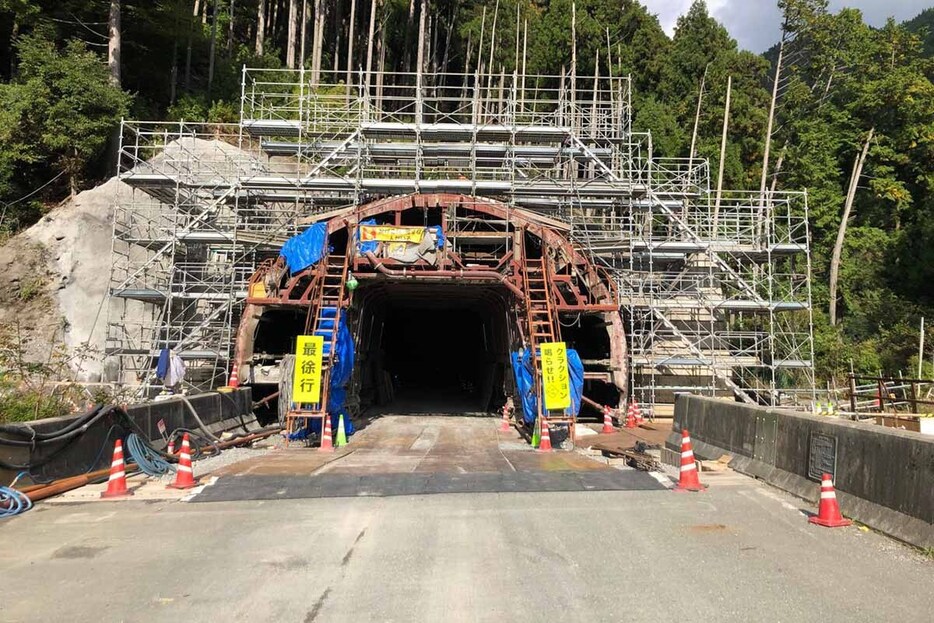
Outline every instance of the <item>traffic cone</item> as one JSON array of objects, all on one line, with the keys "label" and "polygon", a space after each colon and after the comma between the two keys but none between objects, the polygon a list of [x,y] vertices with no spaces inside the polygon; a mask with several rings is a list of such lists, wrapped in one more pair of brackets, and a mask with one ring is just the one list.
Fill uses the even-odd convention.
[{"label": "traffic cone", "polygon": [[342,411],[339,415],[338,428],[336,433],[335,444],[337,447],[341,447],[347,445],[347,440],[344,423],[344,416]]},{"label": "traffic cone", "polygon": [[133,494],[127,487],[125,466],[122,445],[122,441],[118,438],[115,443],[107,488],[101,495],[102,498],[110,498],[125,497]]},{"label": "traffic cone", "polygon": [[637,422],[635,412],[635,403],[630,403],[629,407],[627,411],[627,415],[624,427],[627,429],[632,429],[637,427]]},{"label": "traffic cone", "polygon": [[603,427],[600,434],[611,434],[615,432],[612,423],[612,409],[608,406],[604,406],[603,411],[604,420],[603,423]]},{"label": "traffic cone", "polygon": [[332,442],[332,428],[330,415],[326,414],[324,418],[323,433],[322,431],[321,441],[319,449],[322,452],[333,452],[334,448]]},{"label": "traffic cone", "polygon": [[170,455],[174,455],[175,453],[175,445],[174,438],[170,440],[169,440],[166,451],[166,453]]},{"label": "traffic cone", "polygon": [[184,433],[179,456],[179,460],[176,471],[176,477],[174,482],[166,487],[168,488],[183,489],[194,488],[197,484],[193,478],[192,464],[190,453],[190,442],[188,433]]},{"label": "traffic cone", "polygon": [[550,439],[550,435],[547,420],[543,415],[541,418],[541,437],[537,452],[552,452],[552,447]]},{"label": "traffic cone", "polygon": [[235,359],[232,364],[228,384],[227,386],[231,388],[238,388],[239,386],[238,362]]},{"label": "traffic cone", "polygon": [[676,491],[703,491],[704,487],[700,482],[694,457],[691,440],[688,432],[686,429],[682,431],[681,458],[679,482],[674,489]]},{"label": "traffic cone", "polygon": [[634,409],[634,413],[637,426],[644,423],[643,411],[641,407],[638,402],[634,401],[635,408]]},{"label": "traffic cone", "polygon": [[502,417],[500,429],[500,432],[508,432],[510,429],[510,422],[508,405],[504,405],[502,409]]},{"label": "traffic cone", "polygon": [[819,507],[818,515],[809,518],[809,522],[827,527],[841,527],[851,525],[853,522],[842,517],[836,497],[832,477],[828,474],[823,474],[821,483]]}]

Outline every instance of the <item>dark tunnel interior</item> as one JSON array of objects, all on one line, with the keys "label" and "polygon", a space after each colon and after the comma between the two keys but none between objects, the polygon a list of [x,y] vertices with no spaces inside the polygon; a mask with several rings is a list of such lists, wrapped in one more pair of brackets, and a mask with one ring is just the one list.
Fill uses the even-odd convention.
[{"label": "dark tunnel interior", "polygon": [[510,329],[504,295],[497,287],[450,283],[419,284],[378,282],[361,288],[358,295],[362,301],[355,319],[360,335],[357,366],[361,381],[360,396],[362,404],[369,404],[385,413],[457,414],[491,412],[504,403],[504,377],[508,363]]}]

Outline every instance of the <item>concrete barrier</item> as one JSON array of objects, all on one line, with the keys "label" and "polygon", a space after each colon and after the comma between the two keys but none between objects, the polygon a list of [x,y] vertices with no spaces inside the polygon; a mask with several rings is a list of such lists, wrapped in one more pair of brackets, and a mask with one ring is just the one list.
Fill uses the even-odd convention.
[{"label": "concrete barrier", "polygon": [[[815,503],[818,499],[820,472],[832,472],[843,514],[918,547],[934,547],[934,439],[920,434],[836,419],[689,395],[679,395],[675,405],[674,430],[689,429],[696,454],[703,459],[718,459],[725,453],[733,456],[730,466],[738,471],[761,479]],[[680,432],[673,432],[666,443],[670,450],[680,450]]]},{"label": "concrete barrier", "polygon": [[[0,461],[7,464],[40,464],[31,471],[38,479],[49,480],[76,475],[110,466],[115,436],[139,431],[130,430],[120,415],[108,414],[97,421],[73,441],[32,447],[16,447],[0,444]],[[186,397],[204,424],[213,432],[248,423],[252,410],[252,397],[250,388],[244,388],[225,393],[212,392]],[[198,429],[199,425],[182,398],[171,398],[166,400],[129,406],[127,410],[128,415],[149,440],[155,440],[157,449],[163,447],[158,427],[159,420],[164,420],[167,432],[180,428]],[[16,425],[42,433],[50,433],[61,429],[78,418],[72,415],[35,421]],[[14,479],[19,470],[0,468],[0,484],[7,484]],[[22,438],[5,435],[8,439]]]}]

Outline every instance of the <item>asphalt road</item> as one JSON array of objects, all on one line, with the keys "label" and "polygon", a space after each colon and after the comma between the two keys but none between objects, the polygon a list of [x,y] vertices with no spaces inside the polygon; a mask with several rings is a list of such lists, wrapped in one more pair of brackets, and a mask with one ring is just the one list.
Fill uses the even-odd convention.
[{"label": "asphalt road", "polygon": [[[497,433],[494,420],[398,419],[379,422],[335,456],[298,449],[261,454],[217,470],[219,497],[210,486],[191,503],[138,493],[133,500],[83,502],[99,495],[89,486],[81,497],[40,504],[27,514],[0,522],[0,622],[11,621],[226,621],[262,622],[471,621],[784,621],[854,622],[867,621],[931,621],[934,610],[934,560],[878,534],[855,527],[829,530],[807,523],[807,504],[733,472],[705,475],[710,490],[696,494],[671,492],[643,473],[619,471],[575,453],[535,454],[509,433]],[[462,483],[450,494],[441,485],[421,495],[403,495],[396,483],[415,477],[429,483]],[[535,489],[492,492],[470,488],[491,483],[537,483]],[[340,481],[350,497],[330,497],[319,492]],[[149,483],[149,492],[166,491],[160,483]]]},{"label": "asphalt road", "polygon": [[143,502],[46,506],[0,525],[0,583],[3,587],[1,621],[505,621],[688,621],[929,621],[934,607],[934,562],[882,536],[854,528],[831,530],[809,525],[796,500],[743,477],[731,474],[711,477],[711,489],[703,494],[644,491],[536,493],[474,493],[392,497],[203,503]]}]

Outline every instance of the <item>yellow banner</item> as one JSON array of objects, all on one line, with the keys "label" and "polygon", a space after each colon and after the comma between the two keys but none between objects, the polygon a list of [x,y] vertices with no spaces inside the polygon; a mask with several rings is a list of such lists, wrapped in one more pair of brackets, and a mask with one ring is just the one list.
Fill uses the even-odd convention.
[{"label": "yellow banner", "polygon": [[293,382],[292,403],[318,403],[321,399],[322,364],[324,340],[323,336],[297,336],[297,343]]},{"label": "yellow banner", "polygon": [[425,229],[421,227],[367,226],[369,225],[361,225],[359,229],[360,233],[360,240],[364,242],[371,241],[397,242],[420,243],[425,234]]},{"label": "yellow banner", "polygon": [[571,406],[570,383],[567,360],[566,346],[564,342],[556,342],[554,343],[544,343],[540,345],[543,379],[543,388],[545,409],[550,411],[563,410]]}]

